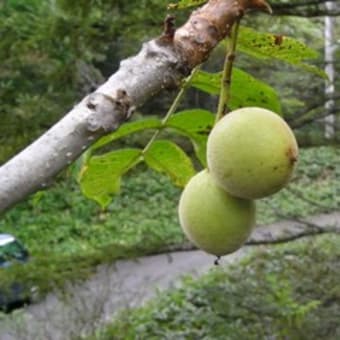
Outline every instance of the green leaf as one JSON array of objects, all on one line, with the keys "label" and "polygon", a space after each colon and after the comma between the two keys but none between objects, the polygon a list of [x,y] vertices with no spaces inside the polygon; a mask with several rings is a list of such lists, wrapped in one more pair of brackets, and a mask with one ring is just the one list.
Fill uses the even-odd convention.
[{"label": "green leaf", "polygon": [[273,58],[301,68],[324,78],[327,77],[322,69],[320,69],[313,65],[308,64],[303,61],[315,59],[318,57],[318,52],[293,38],[285,36],[266,33],[261,33],[248,27],[240,27],[237,48],[240,51],[259,59],[271,59]]},{"label": "green leaf", "polygon": [[125,123],[116,131],[99,139],[91,148],[91,150],[95,150],[116,140],[131,134],[148,129],[155,129],[161,127],[161,121],[155,118],[148,118],[144,119]]},{"label": "green leaf", "polygon": [[197,157],[204,166],[206,165],[206,147],[207,137],[214,124],[214,114],[209,111],[200,109],[195,109],[191,110],[187,110],[179,112],[170,118],[166,125],[166,126],[174,129],[181,134],[189,138],[193,144],[195,152]]},{"label": "green leaf", "polygon": [[[200,90],[209,94],[215,95],[219,95],[220,91],[221,81],[221,73],[211,73],[200,70],[198,71],[197,71],[192,80],[191,83],[192,86]],[[235,70],[235,68],[232,69]]]},{"label": "green leaf", "polygon": [[172,3],[168,5],[168,8],[171,9],[181,9],[196,6],[200,5],[208,1],[206,0],[181,0],[177,3]]},{"label": "green leaf", "polygon": [[80,177],[80,184],[83,194],[87,197],[96,201],[104,208],[110,203],[114,194],[118,193],[120,189],[121,177],[124,174],[141,160],[142,151],[138,149],[123,149],[104,154],[99,156],[94,156],[89,159],[87,163],[83,166]]},{"label": "green leaf", "polygon": [[[280,114],[281,112],[281,106],[278,94],[271,86],[255,78],[249,74],[237,68],[233,68],[231,87],[231,97],[228,106],[233,110],[242,107],[246,107],[253,106],[266,108]],[[199,71],[192,81],[192,86],[210,94],[217,95],[220,93],[221,79],[221,73],[208,73],[203,71]]]},{"label": "green leaf", "polygon": [[167,174],[176,186],[184,187],[189,180],[195,173],[194,168],[190,159],[182,149],[172,142],[165,140],[158,140],[151,144],[150,148],[145,152],[144,157],[145,161],[149,167],[159,172]]},{"label": "green leaf", "polygon": [[281,114],[281,105],[279,97],[276,91],[272,87],[265,83],[255,78],[248,73],[236,68],[237,69],[233,69],[231,90],[231,94],[230,107],[233,109],[250,106],[261,107],[271,110],[276,113]]}]

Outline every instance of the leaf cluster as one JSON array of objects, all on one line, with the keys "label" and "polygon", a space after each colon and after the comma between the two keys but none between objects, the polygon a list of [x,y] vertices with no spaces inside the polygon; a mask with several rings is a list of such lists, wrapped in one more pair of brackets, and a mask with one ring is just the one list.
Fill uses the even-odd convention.
[{"label": "leaf cluster", "polygon": [[[119,192],[121,179],[131,168],[143,161],[150,167],[169,176],[176,185],[183,187],[194,174],[195,170],[191,158],[177,144],[167,140],[151,140],[144,149],[132,148],[107,152],[100,152],[103,147],[107,148],[109,144],[128,135],[138,133],[147,129],[165,130],[171,128],[175,132],[190,139],[194,147],[196,157],[204,168],[206,164],[206,141],[214,122],[213,113],[197,108],[176,113],[164,121],[148,118],[133,122],[126,123],[117,131],[99,140],[85,156],[79,178],[80,183],[83,193],[88,197],[98,202],[102,207],[106,207],[110,202],[113,195]],[[305,59],[312,59],[317,57],[317,53],[312,49],[292,38],[270,34],[260,33],[248,27],[241,27],[238,49],[249,56],[259,59],[276,59],[314,73],[322,77],[324,73],[317,68],[305,63]],[[282,110],[279,95],[272,87],[242,70],[234,68],[231,80],[231,97],[227,106],[232,110],[237,108],[249,106],[263,107],[280,114]],[[221,73],[211,73],[199,70],[195,70],[192,76],[187,79],[182,86],[182,90],[190,86],[211,95],[219,95],[221,88]],[[100,155],[96,155],[99,148]]]}]

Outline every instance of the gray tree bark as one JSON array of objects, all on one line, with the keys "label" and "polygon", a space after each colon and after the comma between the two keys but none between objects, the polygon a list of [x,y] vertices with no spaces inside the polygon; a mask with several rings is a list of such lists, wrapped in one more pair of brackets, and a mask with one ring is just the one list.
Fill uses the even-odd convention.
[{"label": "gray tree bark", "polygon": [[132,115],[133,109],[164,88],[175,87],[179,85],[181,79],[189,74],[192,69],[207,59],[210,53],[220,40],[228,35],[233,24],[243,16],[245,12],[252,9],[270,11],[269,5],[263,0],[212,0],[194,12],[183,26],[175,30],[172,18],[166,18],[163,36],[144,44],[140,52],[135,56],[121,62],[119,70],[105,83],[93,93],[85,98],[77,105],[60,121],[36,141],[0,168],[0,213],[11,207],[31,193],[46,187],[53,178],[63,169],[73,161],[95,141],[100,137],[116,129],[127,119]]},{"label": "gray tree bark", "polygon": [[[325,138],[330,139],[334,138],[335,134],[336,119],[336,115],[334,113],[330,113],[335,110],[335,99],[334,101],[335,93],[335,51],[336,47],[335,42],[335,17],[327,16],[325,18],[324,26],[325,48],[324,46],[325,64],[325,73],[327,74],[328,78],[325,85],[325,97],[327,100],[325,104],[325,110],[327,115],[324,121],[325,123]],[[335,3],[331,2],[326,2],[326,7],[331,13],[335,8]]]}]

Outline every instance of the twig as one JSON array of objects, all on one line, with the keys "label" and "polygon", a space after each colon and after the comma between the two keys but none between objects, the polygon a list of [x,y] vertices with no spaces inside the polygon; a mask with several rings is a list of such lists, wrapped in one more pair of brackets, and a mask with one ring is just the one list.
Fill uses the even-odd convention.
[{"label": "twig", "polygon": [[200,66],[197,66],[199,67],[194,68],[189,77],[186,78],[183,82],[183,84],[181,88],[169,109],[164,118],[162,119],[160,128],[156,131],[147,144],[143,150],[142,154],[145,154],[149,149],[155,140],[159,135],[162,129],[166,124],[170,118],[176,111],[186,91],[190,86],[192,80],[197,71],[199,70]]},{"label": "twig", "polygon": [[227,42],[227,50],[222,75],[220,96],[218,106],[215,122],[216,124],[227,112],[227,106],[230,99],[231,78],[232,74],[233,63],[235,59],[235,55],[238,33],[239,26],[240,24],[240,20],[236,21],[232,30],[231,35]]}]

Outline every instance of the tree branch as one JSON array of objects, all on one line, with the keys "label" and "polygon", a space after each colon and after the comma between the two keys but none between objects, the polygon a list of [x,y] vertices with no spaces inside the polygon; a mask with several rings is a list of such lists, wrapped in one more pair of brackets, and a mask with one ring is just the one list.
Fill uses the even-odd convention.
[{"label": "tree branch", "polygon": [[257,227],[251,237],[246,244],[251,245],[277,244],[295,240],[300,238],[322,234],[327,233],[340,233],[340,212],[335,212],[331,214],[325,214],[305,219],[295,219],[279,222],[269,226],[261,226]]},{"label": "tree branch", "polygon": [[[272,225],[256,226],[248,241],[244,244],[248,246],[257,245],[263,245],[278,244],[296,240],[301,238],[330,233],[340,233],[340,212],[334,212],[329,214],[323,214],[304,219],[295,219],[285,220],[271,224]],[[181,245],[167,248],[166,251],[183,251],[197,249],[193,244],[188,242]]]},{"label": "tree branch", "polygon": [[[280,3],[276,3],[272,4],[273,12],[274,15],[287,15],[307,17],[335,16],[340,16],[340,6],[337,4],[338,0],[312,0],[306,1],[302,0],[300,1]],[[334,2],[335,6],[332,10],[328,9],[325,5],[326,2]]]},{"label": "tree branch", "polygon": [[192,69],[206,60],[213,49],[228,34],[235,21],[240,19],[246,11],[253,9],[269,11],[270,7],[264,0],[210,0],[207,4],[192,13],[188,21],[180,29],[174,30],[171,19],[167,19],[165,30],[162,36],[144,44],[140,52],[135,56],[121,62],[119,70],[105,83],[93,93],[85,98],[77,105],[59,122],[26,149],[0,168],[0,212],[4,211],[33,192],[46,187],[54,176],[74,160],[91,144],[100,137],[116,129],[126,120],[130,117],[134,109],[162,89],[178,86],[182,78],[189,74]]}]

